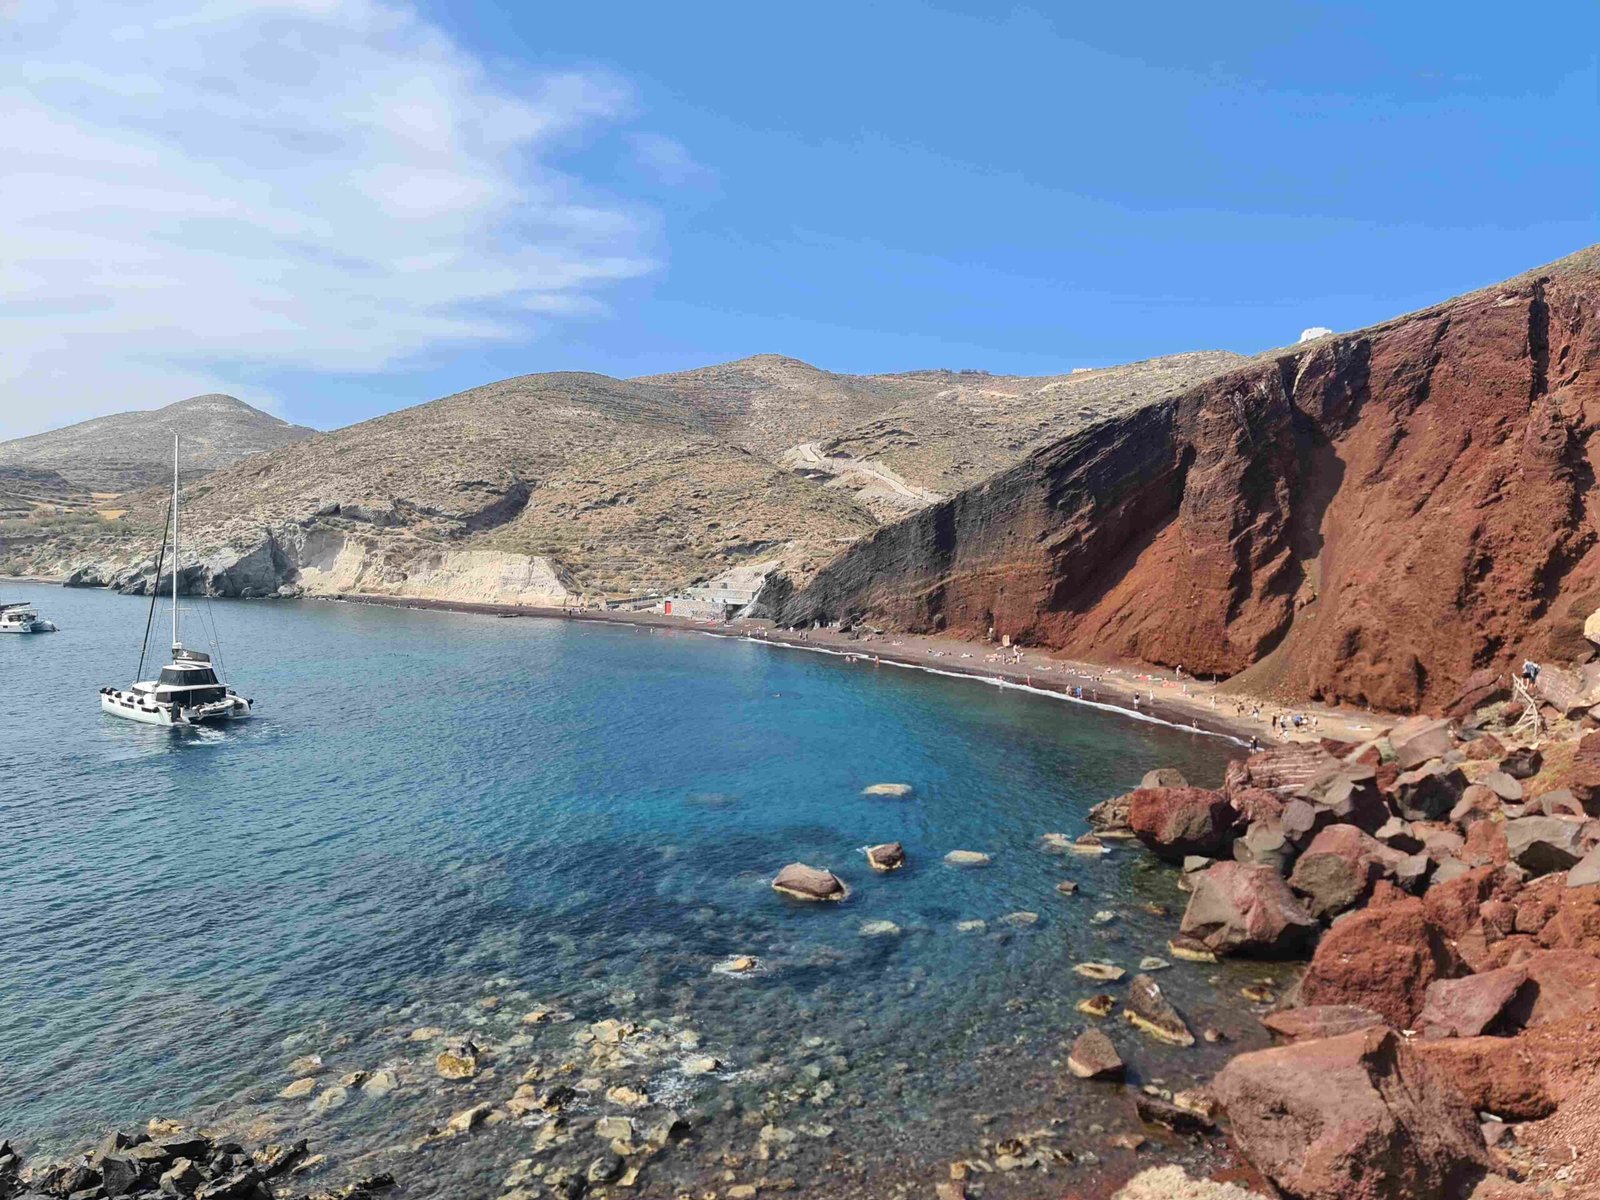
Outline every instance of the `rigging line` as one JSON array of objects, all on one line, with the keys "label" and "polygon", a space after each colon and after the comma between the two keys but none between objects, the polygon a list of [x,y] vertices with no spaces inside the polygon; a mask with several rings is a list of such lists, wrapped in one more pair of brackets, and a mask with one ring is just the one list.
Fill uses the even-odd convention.
[{"label": "rigging line", "polygon": [[220,678],[226,671],[220,639],[214,613],[213,597],[208,580],[205,586],[207,590],[203,594],[206,602],[205,613],[210,625],[211,638],[216,658],[216,665]]},{"label": "rigging line", "polygon": [[167,543],[167,535],[170,527],[171,509],[169,504],[167,516],[167,527],[164,527],[163,538],[157,559],[155,575],[151,585],[151,602],[147,618],[147,624],[142,643],[138,667],[134,677],[136,682],[141,678],[148,647],[148,640],[151,632],[157,599],[160,593],[160,579],[165,550]]}]

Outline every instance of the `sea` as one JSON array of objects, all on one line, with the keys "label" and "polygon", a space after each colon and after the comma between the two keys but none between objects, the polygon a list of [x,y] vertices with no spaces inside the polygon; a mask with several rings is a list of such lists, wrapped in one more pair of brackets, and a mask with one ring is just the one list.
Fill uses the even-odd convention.
[{"label": "sea", "polygon": [[[149,602],[110,593],[6,582],[0,600],[33,600],[59,633],[0,639],[0,981],[0,1137],[35,1155],[63,1153],[156,1116],[195,1122],[250,1140],[307,1137],[321,1164],[295,1182],[306,1191],[387,1170],[410,1196],[717,1195],[738,1186],[825,1197],[925,1194],[958,1163],[995,1196],[1056,1196],[1132,1170],[1164,1136],[1137,1123],[1132,1092],[1190,1089],[1262,1033],[1241,991],[1264,967],[1180,962],[1166,951],[1185,904],[1175,871],[1126,842],[1101,858],[1052,851],[1043,835],[1085,833],[1087,809],[1162,765],[1214,786],[1239,748],[1226,740],[1019,690],[697,631],[370,606],[329,601],[184,602],[186,639],[204,648],[214,630],[225,681],[255,702],[256,716],[228,728],[177,731],[122,722],[99,711],[97,688],[134,680]],[[1098,1022],[1076,1008],[1087,995],[1126,989],[1079,976],[1078,963],[1111,963],[1133,975],[1148,955],[1172,961],[1155,976],[1196,1031],[1213,1026],[1228,1042],[1166,1047],[1114,1016]],[[1080,1081],[1065,1068],[1066,1047],[1088,1025],[1104,1027],[1129,1063],[1126,1084]],[[801,904],[771,890],[772,876],[790,861],[831,869],[850,887],[843,903]],[[908,865],[888,875],[869,870],[864,846],[901,841]],[[451,1046],[476,1058],[471,1079],[441,1078],[436,1057]],[[947,866],[953,849],[990,855],[984,867]],[[878,782],[910,785],[903,797],[864,794]],[[488,1104],[461,1134],[449,1118]]]}]

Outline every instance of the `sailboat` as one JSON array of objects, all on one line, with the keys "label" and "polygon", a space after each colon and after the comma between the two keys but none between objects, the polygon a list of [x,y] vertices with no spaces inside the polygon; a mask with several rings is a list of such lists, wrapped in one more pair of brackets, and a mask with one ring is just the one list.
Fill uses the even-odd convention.
[{"label": "sailboat", "polygon": [[[146,644],[154,614],[166,545],[166,534],[170,531],[172,551],[172,662],[161,669],[157,679],[136,682],[124,690],[107,686],[100,689],[101,710],[118,717],[152,725],[189,726],[241,719],[251,714],[253,702],[223,685],[208,654],[186,648],[181,642],[178,594],[179,566],[179,506],[178,439],[175,433],[171,526],[164,530],[162,549],[158,556],[145,635]],[[136,675],[142,674],[145,658],[143,649]]]},{"label": "sailboat", "polygon": [[40,633],[57,631],[57,626],[47,619],[42,618],[31,603],[14,602],[12,603],[0,603],[0,633]]}]

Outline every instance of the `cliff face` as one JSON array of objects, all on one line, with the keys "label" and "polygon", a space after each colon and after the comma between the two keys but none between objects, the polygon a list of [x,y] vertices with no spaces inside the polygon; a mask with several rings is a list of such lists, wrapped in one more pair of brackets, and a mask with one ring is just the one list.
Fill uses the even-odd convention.
[{"label": "cliff face", "polygon": [[1600,604],[1600,569],[1593,484],[1600,444],[1600,247],[1540,271],[1378,327],[1270,354],[1172,398],[1049,444],[997,477],[881,530],[835,560],[783,607],[787,622],[852,617],[981,637],[989,630],[1087,658],[1127,658],[1226,674],[1265,690],[1402,710],[1447,699],[1473,669],[1531,657],[1584,653],[1581,621]]}]

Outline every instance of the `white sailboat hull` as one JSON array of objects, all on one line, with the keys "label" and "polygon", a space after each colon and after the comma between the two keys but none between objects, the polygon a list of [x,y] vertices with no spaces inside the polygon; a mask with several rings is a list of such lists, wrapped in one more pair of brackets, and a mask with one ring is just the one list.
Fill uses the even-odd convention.
[{"label": "white sailboat hull", "polygon": [[152,703],[146,698],[135,693],[107,688],[100,693],[102,712],[124,719],[151,725],[185,727],[239,720],[251,716],[252,704],[245,698],[230,694],[222,701],[185,708]]},{"label": "white sailboat hull", "polygon": [[0,633],[19,634],[37,634],[57,631],[57,627],[46,619],[24,624],[20,623],[7,623],[0,626]]}]

